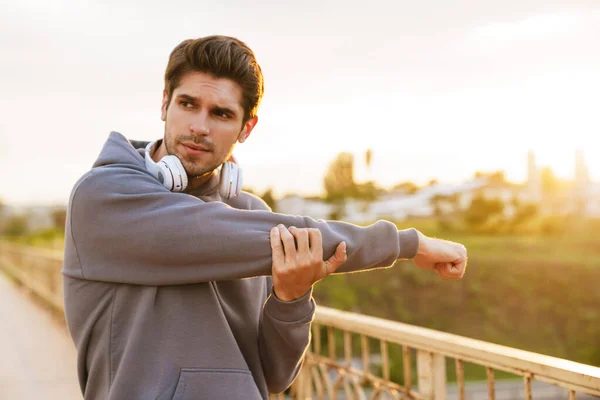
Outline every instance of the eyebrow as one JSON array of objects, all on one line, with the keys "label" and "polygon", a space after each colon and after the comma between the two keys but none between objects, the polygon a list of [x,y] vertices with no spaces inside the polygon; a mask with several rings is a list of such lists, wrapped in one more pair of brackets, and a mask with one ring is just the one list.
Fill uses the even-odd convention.
[{"label": "eyebrow", "polygon": [[[198,103],[198,99],[196,97],[186,94],[180,94],[175,97],[179,100],[184,100],[196,104]],[[231,114],[232,116],[236,116],[237,112],[229,107],[225,106],[221,106],[217,104],[215,107],[218,111]]]}]

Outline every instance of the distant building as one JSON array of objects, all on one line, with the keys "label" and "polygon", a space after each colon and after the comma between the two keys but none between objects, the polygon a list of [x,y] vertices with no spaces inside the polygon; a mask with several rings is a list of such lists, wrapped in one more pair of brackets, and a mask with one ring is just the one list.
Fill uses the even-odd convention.
[{"label": "distant building", "polygon": [[543,193],[540,182],[540,174],[535,164],[535,159],[531,151],[528,160],[528,179],[527,183],[528,191],[532,196],[531,200],[541,205],[540,209],[543,214],[564,215],[570,215],[574,214],[583,216],[596,217],[600,217],[598,210],[600,206],[600,193],[598,193],[598,184],[591,181],[583,150],[579,148],[575,153],[574,168],[574,175],[572,180],[568,182],[566,187],[558,193],[553,194]]},{"label": "distant building", "polygon": [[527,192],[529,196],[529,200],[535,203],[539,203],[542,198],[542,192],[540,174],[536,164],[534,151],[530,150],[528,153],[527,164],[527,181],[526,185],[527,189]]},{"label": "distant building", "polygon": [[315,219],[329,219],[334,209],[332,205],[318,200],[309,200],[297,195],[289,195],[277,201],[277,212],[290,215],[298,215],[309,216]]},{"label": "distant building", "polygon": [[[459,184],[435,183],[427,186],[414,193],[398,190],[384,195],[377,200],[372,202],[349,200],[339,209],[339,217],[349,222],[360,223],[369,223],[381,219],[401,221],[411,217],[429,217],[441,214],[446,215],[467,210],[476,196],[482,196],[487,199],[497,199],[503,202],[505,216],[512,217],[520,204],[538,204],[541,214],[564,215],[578,213],[593,217],[600,217],[600,184],[591,182],[582,151],[577,149],[575,160],[575,176],[568,189],[550,196],[543,193],[540,171],[537,166],[534,151],[529,151],[527,155],[527,181],[521,184],[506,182],[501,175],[493,174],[481,177]],[[287,196],[278,202],[277,209],[284,214],[305,215],[318,219],[328,219],[336,209],[333,205],[317,200],[309,200],[296,196]]]}]

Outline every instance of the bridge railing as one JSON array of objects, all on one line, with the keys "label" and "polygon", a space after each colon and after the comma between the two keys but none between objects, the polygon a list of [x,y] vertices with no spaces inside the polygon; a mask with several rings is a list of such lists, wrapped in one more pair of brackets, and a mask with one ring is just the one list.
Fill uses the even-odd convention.
[{"label": "bridge railing", "polygon": [[63,284],[61,272],[63,256],[62,252],[40,248],[17,245],[8,242],[0,241],[0,268],[7,274],[42,299],[59,312],[63,313]]},{"label": "bridge railing", "polygon": [[[289,394],[275,395],[271,398],[318,399],[446,399],[451,397],[463,400],[469,398],[468,384],[465,379],[465,365],[473,364],[485,369],[487,380],[487,398],[496,400],[496,371],[504,371],[522,378],[521,395],[510,397],[532,400],[534,394],[532,385],[534,381],[546,382],[564,389],[568,400],[574,400],[577,394],[600,396],[600,368],[539,354],[388,320],[318,306],[312,328],[312,340],[304,361],[304,365]],[[62,278],[60,272],[62,265],[62,252],[19,246],[0,241],[0,268],[60,312],[63,311]],[[401,362],[392,365],[390,354],[395,351]],[[448,384],[449,378],[453,378],[453,394],[449,397]],[[453,371],[453,376],[449,377],[448,365]]]}]

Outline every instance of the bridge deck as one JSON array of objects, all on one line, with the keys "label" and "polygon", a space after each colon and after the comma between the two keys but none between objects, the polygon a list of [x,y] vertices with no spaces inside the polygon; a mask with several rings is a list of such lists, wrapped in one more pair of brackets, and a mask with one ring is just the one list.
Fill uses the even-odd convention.
[{"label": "bridge deck", "polygon": [[78,384],[76,373],[76,352],[65,327],[51,317],[49,312],[33,302],[30,297],[0,273],[0,399],[30,400],[49,399],[73,400],[82,398]]}]

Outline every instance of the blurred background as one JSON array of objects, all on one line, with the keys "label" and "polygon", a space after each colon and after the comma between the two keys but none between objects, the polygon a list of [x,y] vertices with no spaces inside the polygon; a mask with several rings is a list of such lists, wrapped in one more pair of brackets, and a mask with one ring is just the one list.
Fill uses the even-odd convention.
[{"label": "blurred background", "polygon": [[[74,182],[90,168],[112,129],[133,140],[155,140],[164,135],[160,114],[164,71],[170,51],[184,39],[220,33],[240,38],[254,50],[265,76],[265,96],[259,111],[259,123],[248,141],[234,152],[245,173],[245,189],[258,194],[277,212],[367,224],[383,218],[395,222],[399,228],[415,227],[426,234],[464,243],[469,252],[469,269],[463,281],[447,282],[404,261],[395,268],[369,273],[330,277],[316,285],[317,304],[413,324],[584,363],[600,366],[600,66],[600,3],[596,1],[521,0],[517,1],[346,1],[260,2],[138,1],[17,0],[4,2],[0,16],[0,84],[3,90],[0,99],[0,232],[2,240],[62,251],[67,200]],[[466,371],[471,379],[485,378],[485,371]]]}]

